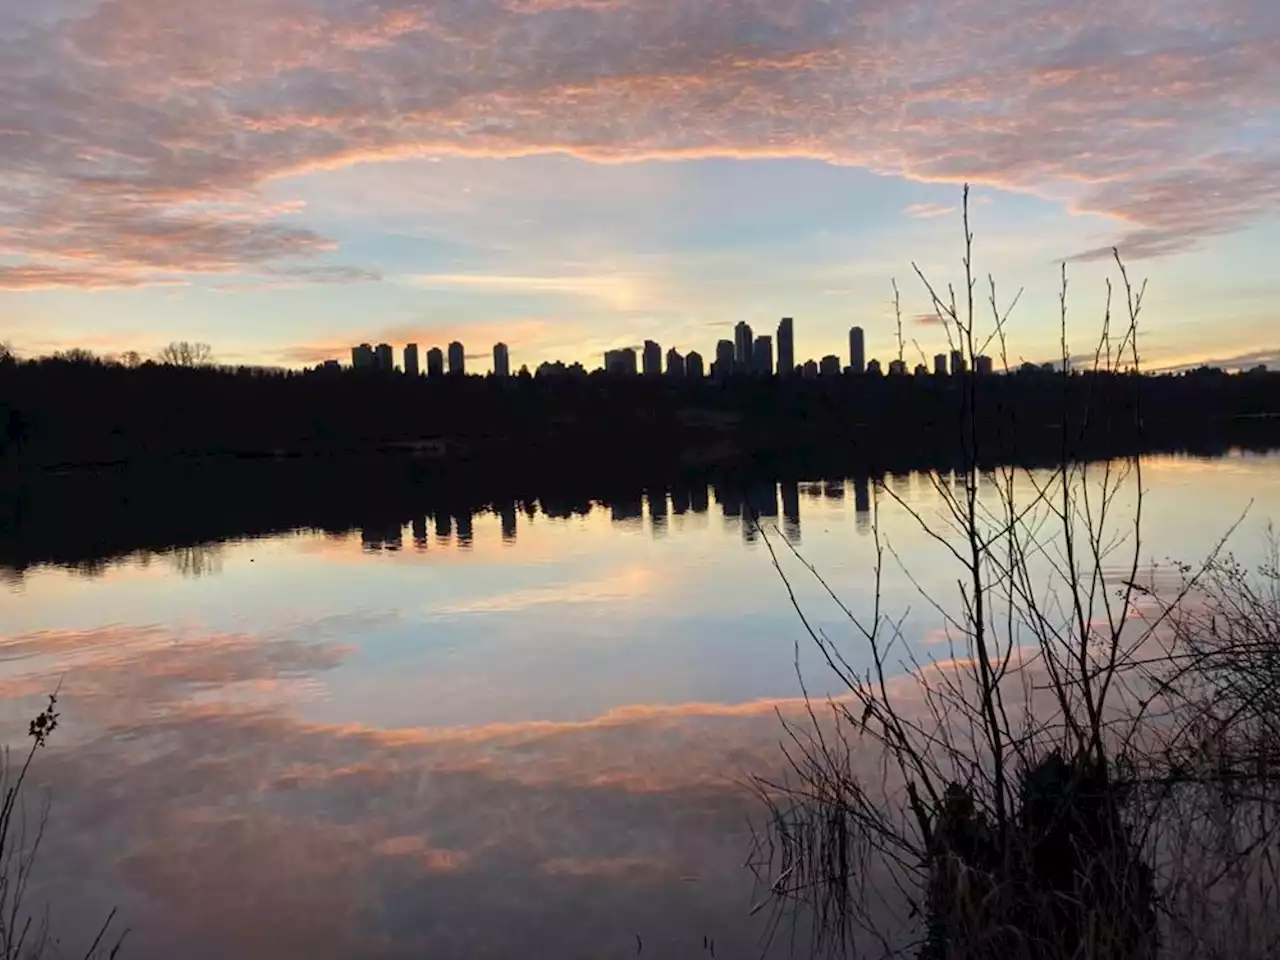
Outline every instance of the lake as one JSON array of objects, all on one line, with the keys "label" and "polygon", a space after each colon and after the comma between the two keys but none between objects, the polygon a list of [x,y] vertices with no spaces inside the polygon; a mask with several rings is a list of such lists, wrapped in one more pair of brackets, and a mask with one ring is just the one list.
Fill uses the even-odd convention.
[{"label": "lake", "polygon": [[[60,726],[33,766],[32,783],[49,791],[52,807],[33,898],[51,903],[53,931],[81,952],[95,920],[115,905],[131,930],[123,957],[547,957],[709,956],[759,956],[765,915],[748,916],[760,893],[744,864],[762,809],[744,781],[779,769],[780,709],[794,709],[802,674],[812,695],[834,690],[789,599],[784,575],[814,625],[843,644],[855,666],[866,661],[848,621],[800,562],[811,562],[847,606],[865,617],[875,596],[873,507],[889,564],[880,593],[919,656],[946,655],[938,618],[916,586],[954,603],[958,570],[902,504],[939,523],[942,504],[927,475],[889,475],[882,493],[868,479],[655,488],[623,495],[515,498],[486,511],[437,506],[393,516],[368,503],[369,525],[281,531],[211,543],[95,551],[93,523],[77,521],[79,560],[14,564],[0,590],[0,692],[5,742],[17,746],[46,693],[59,689]],[[1280,454],[1239,453],[1215,459],[1157,455],[1144,460],[1144,561],[1202,558],[1238,520],[1229,548],[1248,564],[1263,558],[1268,520],[1280,520]],[[789,952],[789,928],[770,952]]]}]

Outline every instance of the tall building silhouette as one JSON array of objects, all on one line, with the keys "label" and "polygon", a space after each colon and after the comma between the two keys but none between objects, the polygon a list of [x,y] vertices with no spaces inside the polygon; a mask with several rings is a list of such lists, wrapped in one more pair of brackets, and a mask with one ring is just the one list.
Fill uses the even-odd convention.
[{"label": "tall building silhouette", "polygon": [[637,371],[637,358],[635,348],[628,347],[607,351],[604,356],[604,368],[607,373],[622,375],[635,375]]},{"label": "tall building silhouette", "polygon": [[701,379],[705,376],[704,363],[701,354],[695,351],[690,351],[685,358],[685,372],[687,377],[693,379]]},{"label": "tall building silhouette", "polygon": [[826,355],[821,359],[820,372],[823,377],[839,376],[841,372],[840,358],[835,355]]},{"label": "tall building silhouette", "polygon": [[413,342],[405,346],[404,351],[404,372],[407,376],[416,377],[420,375],[419,346]]},{"label": "tall building silhouette", "polygon": [[881,376],[883,372],[879,360],[872,358],[867,364],[865,373],[870,376]]},{"label": "tall building silhouette", "polygon": [[363,343],[352,348],[352,365],[353,369],[362,370],[372,369],[375,365],[375,361],[373,349],[369,343]]},{"label": "tall building silhouette", "polygon": [[[818,377],[819,373],[819,368],[817,363],[813,360],[809,359],[802,365],[801,370],[803,378],[808,379],[813,379]],[[836,361],[838,367],[838,357]]]},{"label": "tall building silhouette", "polygon": [[736,361],[736,350],[734,341],[720,340],[717,344],[715,358],[715,373],[720,378],[725,378],[734,372]]},{"label": "tall building silhouette", "polygon": [[756,337],[753,346],[752,372],[758,376],[770,376],[773,371],[773,354],[772,337],[768,335],[761,335]]},{"label": "tall building silhouette", "polygon": [[939,353],[934,356],[933,363],[933,373],[937,376],[946,376],[948,372],[948,358],[946,353]]},{"label": "tall building silhouette", "polygon": [[383,372],[391,372],[394,368],[394,353],[393,348],[390,344],[380,343],[375,349],[375,365],[377,369]]},{"label": "tall building silhouette", "polygon": [[662,372],[662,351],[660,345],[655,341],[646,339],[643,344],[642,361],[642,368],[644,376],[659,376]]},{"label": "tall building silhouette", "polygon": [[781,376],[793,374],[795,366],[794,343],[794,327],[793,318],[787,317],[780,320],[777,330],[777,373]]},{"label": "tall building silhouette", "polygon": [[465,374],[465,353],[463,345],[457,341],[453,341],[448,346],[448,363],[449,373],[452,375],[460,376]]},{"label": "tall building silhouette", "polygon": [[905,361],[901,359],[892,359],[889,364],[889,374],[895,376],[905,376],[907,372],[907,366]]},{"label": "tall building silhouette", "polygon": [[509,348],[505,343],[499,342],[494,345],[493,350],[493,371],[495,376],[505,378],[510,376],[510,367]]},{"label": "tall building silhouette", "polygon": [[951,351],[950,358],[950,371],[951,375],[956,376],[966,372],[966,362],[963,354],[961,350],[956,349]]},{"label": "tall building silhouette", "polygon": [[430,377],[437,377],[443,375],[444,369],[444,359],[442,351],[437,347],[432,347],[427,351],[426,360],[427,375]]},{"label": "tall building silhouette", "polygon": [[988,355],[980,355],[975,358],[975,372],[980,375],[992,375],[994,371],[994,366],[992,358]]},{"label": "tall building silhouette", "polygon": [[754,338],[752,328],[745,321],[741,321],[734,327],[734,371],[743,373],[750,372],[753,366],[754,346]]},{"label": "tall building silhouette", "polygon": [[667,351],[666,358],[666,372],[669,377],[684,377],[686,374],[686,359],[673,347]]},{"label": "tall building silhouette", "polygon": [[863,329],[859,326],[853,326],[849,331],[850,367],[853,374],[863,374],[866,370],[865,342]]}]

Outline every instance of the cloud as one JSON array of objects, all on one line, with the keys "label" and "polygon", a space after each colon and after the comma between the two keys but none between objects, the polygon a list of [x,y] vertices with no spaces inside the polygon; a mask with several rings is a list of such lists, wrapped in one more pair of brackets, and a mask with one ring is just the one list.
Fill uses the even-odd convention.
[{"label": "cloud", "polygon": [[914,325],[929,326],[943,326],[943,322],[936,312],[924,312],[911,317],[909,322]]},{"label": "cloud", "polygon": [[[1122,220],[1120,247],[1131,258],[1169,254],[1274,214],[1280,203],[1280,139],[1275,128],[1280,13],[1272,0],[1193,0],[1173,5],[1147,0],[932,0],[851,2],[735,0],[711,5],[685,0],[646,3],[569,0],[234,0],[214,5],[192,0],[68,0],[65,17],[11,11],[0,47],[0,248],[49,285],[100,287],[105,277],[235,273],[311,260],[336,248],[333,239],[288,221],[297,208],[263,201],[263,184],[291,175],[386,159],[454,155],[515,157],[557,151],[603,163],[678,157],[813,157],[926,180],[975,182],[1069,198],[1074,211]],[[591,295],[620,295],[607,282]],[[942,213],[921,205],[911,215]]]},{"label": "cloud", "polygon": [[930,219],[953,214],[957,209],[953,206],[930,203],[916,203],[905,208],[904,213],[911,218]]},{"label": "cloud", "polygon": [[383,278],[381,272],[350,266],[312,266],[285,268],[263,268],[253,280],[221,284],[214,288],[224,292],[262,291],[296,287],[311,284],[332,284],[345,285],[381,282]]},{"label": "cloud", "polygon": [[134,289],[147,286],[182,285],[185,281],[160,275],[132,274],[123,272],[70,269],[39,265],[9,266],[0,264],[0,290],[15,291],[33,291],[75,288],[86,290],[109,290]]}]

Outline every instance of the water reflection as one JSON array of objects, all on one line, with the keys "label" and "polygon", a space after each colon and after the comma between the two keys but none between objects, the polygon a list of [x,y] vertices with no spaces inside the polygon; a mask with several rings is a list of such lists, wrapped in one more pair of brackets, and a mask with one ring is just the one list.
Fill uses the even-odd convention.
[{"label": "water reflection", "polygon": [[[703,936],[715,937],[720,957],[760,955],[751,879],[741,868],[756,807],[740,780],[778,765],[778,712],[799,711],[794,642],[802,635],[761,537],[789,537],[855,612],[871,609],[873,544],[865,537],[877,504],[882,532],[916,579],[882,585],[884,609],[912,612],[901,627],[917,653],[937,653],[938,625],[915,591],[954,588],[954,571],[890,496],[875,500],[879,476],[806,480],[675,480],[632,491],[527,491],[474,505],[457,498],[362,498],[309,529],[170,551],[97,562],[95,583],[68,569],[26,566],[0,608],[0,719],[6,740],[22,739],[25,718],[60,681],[64,721],[39,770],[54,792],[45,887],[58,931],[69,938],[117,903],[132,928],[128,956],[139,958],[635,956],[639,934],[647,957],[703,957]],[[1249,501],[1258,506],[1233,545],[1245,561],[1275,503],[1280,457],[1212,462],[1158,461],[1147,470],[1150,556],[1194,557],[1209,548]],[[864,666],[845,619],[785,550],[778,554],[816,628],[846,642],[853,670]],[[887,475],[882,482],[925,514],[942,509],[931,476]],[[829,693],[817,655],[800,646],[801,667],[815,695]]]}]

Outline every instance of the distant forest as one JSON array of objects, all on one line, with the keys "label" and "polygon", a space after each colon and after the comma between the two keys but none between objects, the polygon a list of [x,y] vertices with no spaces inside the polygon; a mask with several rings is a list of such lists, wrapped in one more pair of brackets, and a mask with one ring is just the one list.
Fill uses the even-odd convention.
[{"label": "distant forest", "polygon": [[424,456],[502,473],[571,470],[608,463],[621,470],[758,457],[820,455],[833,450],[871,466],[943,461],[974,442],[991,461],[1062,454],[1091,457],[1143,448],[1215,452],[1233,445],[1267,446],[1280,435],[1280,373],[1259,370],[1235,375],[1208,369],[1177,375],[1056,373],[1035,369],[994,375],[912,376],[737,377],[724,380],[607,375],[412,377],[397,373],[323,369],[296,371],[217,367],[195,356],[174,355],[169,362],[108,363],[82,354],[30,360],[0,359],[0,463],[7,471],[117,464],[159,464],[210,458]]}]

